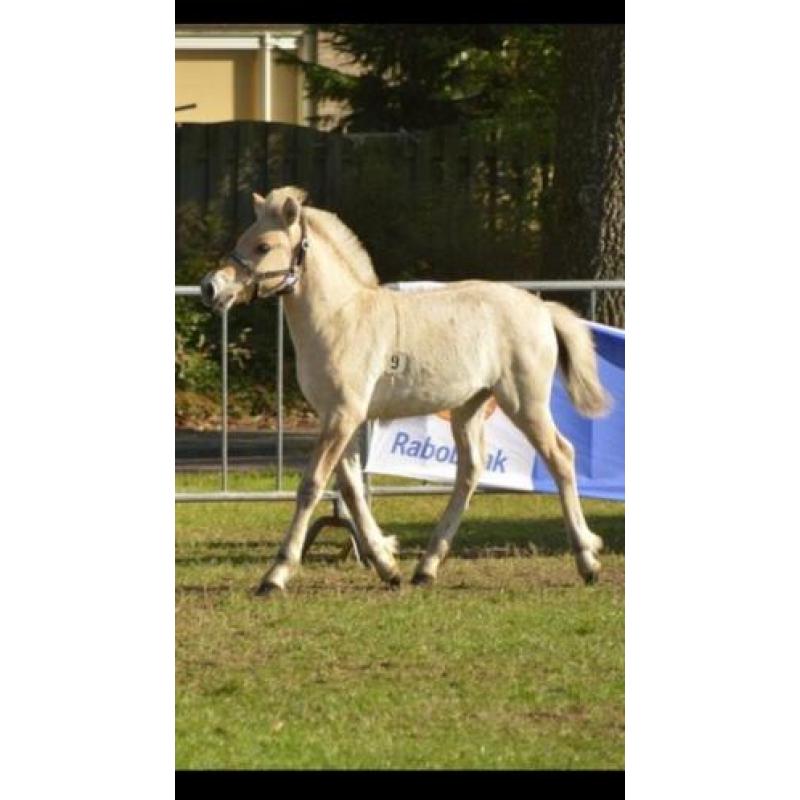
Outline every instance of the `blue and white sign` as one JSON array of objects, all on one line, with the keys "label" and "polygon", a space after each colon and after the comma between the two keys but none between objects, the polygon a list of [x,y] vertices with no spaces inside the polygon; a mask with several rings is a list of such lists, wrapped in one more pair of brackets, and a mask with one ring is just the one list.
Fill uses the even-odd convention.
[{"label": "blue and white sign", "polygon": [[[457,458],[455,445],[451,433],[449,418],[446,412],[440,414],[405,418],[374,424],[367,467],[368,472],[397,475],[435,481],[454,482]],[[488,415],[486,422],[487,461],[480,481],[481,485],[526,490],[532,490],[535,452],[523,435],[497,407],[491,399],[486,408]]]}]

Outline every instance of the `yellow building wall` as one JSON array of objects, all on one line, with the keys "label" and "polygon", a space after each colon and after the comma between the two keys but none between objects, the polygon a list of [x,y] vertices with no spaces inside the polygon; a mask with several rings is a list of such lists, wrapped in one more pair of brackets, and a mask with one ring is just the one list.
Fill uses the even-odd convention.
[{"label": "yellow building wall", "polygon": [[176,50],[176,107],[196,103],[197,108],[176,112],[176,122],[214,122],[258,119],[257,86],[256,73],[257,53],[250,51],[223,50],[209,51],[184,51]]},{"label": "yellow building wall", "polygon": [[306,123],[304,119],[300,121],[298,89],[298,67],[288,64],[280,63],[278,54],[272,50],[272,121],[294,124]]}]

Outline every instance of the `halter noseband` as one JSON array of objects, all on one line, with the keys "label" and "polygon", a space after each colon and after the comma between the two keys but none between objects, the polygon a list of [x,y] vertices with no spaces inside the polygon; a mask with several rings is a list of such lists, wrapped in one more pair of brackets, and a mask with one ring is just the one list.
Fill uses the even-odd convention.
[{"label": "halter noseband", "polygon": [[300,272],[304,266],[305,254],[309,247],[309,243],[306,233],[305,221],[301,218],[301,226],[302,230],[301,239],[294,251],[292,261],[289,267],[285,269],[260,272],[256,270],[253,262],[243,256],[234,249],[227,257],[247,272],[250,278],[256,280],[255,290],[247,304],[252,303],[259,295],[259,287],[262,280],[269,277],[284,276],[283,281],[275,288],[261,297],[281,296],[293,292],[300,277]]}]

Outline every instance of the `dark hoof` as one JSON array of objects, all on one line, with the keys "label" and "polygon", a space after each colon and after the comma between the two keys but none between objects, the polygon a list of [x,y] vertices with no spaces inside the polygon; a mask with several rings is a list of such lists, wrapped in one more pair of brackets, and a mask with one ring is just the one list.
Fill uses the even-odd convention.
[{"label": "dark hoof", "polygon": [[599,580],[599,576],[598,573],[590,573],[583,576],[584,583],[588,586],[597,584]]},{"label": "dark hoof", "polygon": [[261,584],[255,592],[255,596],[265,598],[272,596],[280,596],[284,594],[284,590],[280,587],[274,584],[264,581]]},{"label": "dark hoof", "polygon": [[431,576],[427,574],[423,573],[415,573],[412,579],[412,584],[416,586],[429,586],[433,585],[435,579]]},{"label": "dark hoof", "polygon": [[398,574],[391,577],[386,583],[389,588],[395,590],[399,589],[402,583],[402,577]]}]

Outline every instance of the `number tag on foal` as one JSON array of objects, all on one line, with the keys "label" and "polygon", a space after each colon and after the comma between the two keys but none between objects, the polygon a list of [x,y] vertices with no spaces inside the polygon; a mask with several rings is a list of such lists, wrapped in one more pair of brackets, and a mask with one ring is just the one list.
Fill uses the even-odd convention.
[{"label": "number tag on foal", "polygon": [[393,353],[388,360],[388,364],[385,372],[390,375],[397,375],[405,372],[408,362],[408,356],[403,353]]}]

